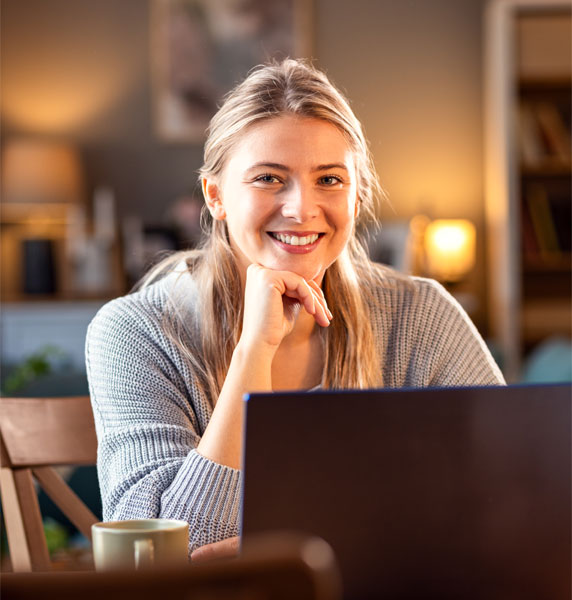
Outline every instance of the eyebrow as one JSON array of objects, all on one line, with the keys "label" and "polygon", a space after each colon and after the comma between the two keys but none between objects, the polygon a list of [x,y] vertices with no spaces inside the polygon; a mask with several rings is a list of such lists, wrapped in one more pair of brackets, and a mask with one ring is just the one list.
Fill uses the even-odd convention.
[{"label": "eyebrow", "polygon": [[345,164],[341,163],[332,163],[328,164],[320,165],[313,169],[314,171],[318,171],[335,169],[339,169],[343,170],[347,172],[348,170],[347,166]]},{"label": "eyebrow", "polygon": [[[262,161],[254,164],[249,167],[247,171],[262,167],[273,169],[278,169],[286,172],[290,172],[292,170],[287,166],[279,163],[269,162]],[[325,171],[333,169],[340,169],[348,172],[347,166],[342,163],[329,163],[327,164],[319,165],[313,168],[312,171]]]},{"label": "eyebrow", "polygon": [[263,167],[273,169],[277,169],[289,172],[291,170],[287,166],[279,163],[269,162],[261,161],[263,162],[258,162],[248,167],[247,172],[258,168]]}]

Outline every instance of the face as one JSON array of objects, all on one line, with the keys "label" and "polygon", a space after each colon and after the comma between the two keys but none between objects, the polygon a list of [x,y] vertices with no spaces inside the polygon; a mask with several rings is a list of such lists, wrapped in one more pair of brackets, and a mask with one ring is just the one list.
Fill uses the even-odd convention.
[{"label": "face", "polygon": [[318,119],[282,116],[264,121],[249,128],[232,151],[220,179],[203,181],[203,187],[209,208],[214,219],[226,219],[231,243],[244,278],[247,266],[254,263],[276,270],[288,270],[320,283],[326,270],[342,252],[352,234],[357,208],[357,181],[354,155],[342,133],[334,125]]}]

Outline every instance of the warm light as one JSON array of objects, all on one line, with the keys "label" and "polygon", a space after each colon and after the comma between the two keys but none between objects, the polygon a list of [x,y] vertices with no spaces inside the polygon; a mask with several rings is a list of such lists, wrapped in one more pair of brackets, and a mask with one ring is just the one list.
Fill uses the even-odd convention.
[{"label": "warm light", "polygon": [[428,273],[440,281],[452,282],[461,280],[473,267],[475,263],[476,239],[475,227],[470,221],[462,219],[455,220],[441,219],[430,222],[425,231],[425,249]]},{"label": "warm light", "polygon": [[30,50],[22,37],[18,42],[13,38],[1,47],[4,54],[2,62],[2,119],[16,130],[46,135],[67,135],[74,136],[87,130],[100,133],[104,117],[124,100],[142,76],[137,67],[141,59],[120,54],[112,44],[98,42],[97,53],[90,46],[93,40],[85,39],[80,40],[62,29],[62,38],[52,43],[41,43],[42,53],[40,57],[33,44]]},{"label": "warm light", "polygon": [[78,202],[82,195],[82,173],[79,156],[76,149],[66,144],[54,142],[18,139],[10,141],[5,145],[2,157],[2,199],[4,203],[65,203]]}]

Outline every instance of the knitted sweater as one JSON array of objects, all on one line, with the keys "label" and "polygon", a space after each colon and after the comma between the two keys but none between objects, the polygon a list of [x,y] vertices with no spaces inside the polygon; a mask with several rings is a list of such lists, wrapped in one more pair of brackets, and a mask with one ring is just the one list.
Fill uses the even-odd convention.
[{"label": "knitted sweater", "polygon": [[[196,292],[191,275],[176,277],[172,275],[136,293],[111,301],[100,310],[89,327],[86,345],[87,370],[98,438],[98,472],[105,520],[164,517],[188,521],[190,528],[190,550],[238,534],[241,491],[241,471],[215,463],[197,453],[196,448],[212,414],[212,405],[180,351],[162,332],[161,321],[168,294],[183,285],[189,310],[196,310]],[[390,387],[411,387],[503,384],[503,377],[474,326],[456,301],[437,283],[431,280],[388,275],[387,284],[376,290],[372,327],[379,348],[384,385]]]}]

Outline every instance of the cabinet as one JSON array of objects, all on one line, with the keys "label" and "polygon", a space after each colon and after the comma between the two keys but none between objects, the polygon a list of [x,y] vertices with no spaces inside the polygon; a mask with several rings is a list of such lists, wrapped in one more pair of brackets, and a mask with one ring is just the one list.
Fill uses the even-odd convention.
[{"label": "cabinet", "polygon": [[520,221],[518,225],[520,236],[521,311],[520,319],[521,345],[524,354],[545,338],[554,335],[571,336],[571,245],[571,229],[572,225],[570,121],[571,79],[563,76],[559,78],[519,78],[517,102],[518,116],[518,145],[519,151],[518,182]]},{"label": "cabinet", "polygon": [[569,0],[493,0],[487,7],[485,27],[485,174],[488,259],[488,307],[492,337],[498,348],[503,369],[509,381],[517,380],[523,359],[542,341],[553,336],[572,337],[571,276],[572,272],[571,235],[572,222],[570,134],[571,126],[570,104],[571,100],[570,49],[571,9]]},{"label": "cabinet", "polygon": [[[70,216],[70,206],[63,203],[2,202],[0,213],[0,271],[2,278],[0,289],[0,302],[8,302],[69,301],[96,301],[110,299],[127,292],[119,240],[117,236],[103,242],[99,249],[93,235],[86,232],[94,226],[75,226]],[[25,260],[26,244],[46,241],[49,245],[49,260],[36,254]],[[52,281],[52,285],[42,289],[27,289],[25,272],[34,280]],[[91,286],[85,286],[85,272],[91,275]],[[51,271],[45,274],[42,269]],[[72,255],[72,246],[75,251]]]}]

